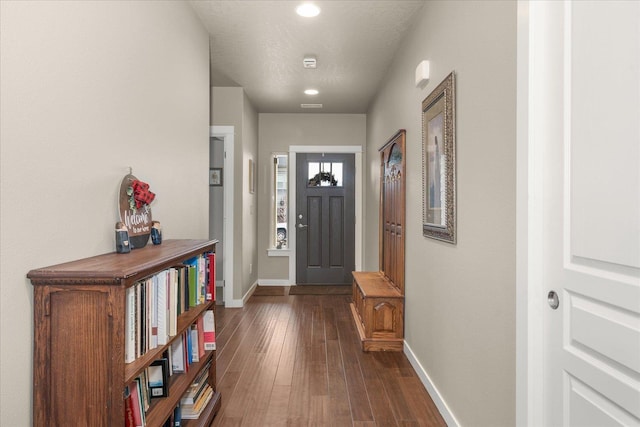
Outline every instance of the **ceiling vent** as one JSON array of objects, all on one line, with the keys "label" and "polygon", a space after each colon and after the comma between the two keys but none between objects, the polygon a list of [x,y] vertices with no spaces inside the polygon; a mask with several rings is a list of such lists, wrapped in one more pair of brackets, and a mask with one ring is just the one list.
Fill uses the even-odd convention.
[{"label": "ceiling vent", "polygon": [[309,69],[315,69],[317,66],[317,61],[315,56],[305,56],[303,60],[303,64],[304,68]]},{"label": "ceiling vent", "polygon": [[323,108],[323,104],[301,104],[301,108]]}]

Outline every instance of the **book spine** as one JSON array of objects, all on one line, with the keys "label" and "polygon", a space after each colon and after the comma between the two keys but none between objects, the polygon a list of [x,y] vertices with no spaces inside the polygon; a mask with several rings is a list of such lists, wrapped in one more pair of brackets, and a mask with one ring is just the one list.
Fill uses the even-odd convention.
[{"label": "book spine", "polygon": [[207,293],[206,297],[207,301],[215,300],[216,281],[215,280],[215,252],[211,252],[207,254],[207,265],[208,269],[207,274]]},{"label": "book spine", "polygon": [[189,307],[195,307],[198,303],[198,297],[197,274],[197,270],[196,266],[192,265],[189,268],[189,284],[188,289],[189,295]]},{"label": "book spine", "polygon": [[205,260],[204,254],[198,257],[197,267],[198,265],[198,304],[204,303],[206,298],[206,289],[205,285],[206,281]]},{"label": "book spine", "polygon": [[163,271],[157,274],[158,282],[158,290],[157,311],[158,315],[157,320],[157,341],[158,345],[163,345],[167,344],[168,333],[167,328],[167,309],[168,305],[167,300],[167,271]]},{"label": "book spine", "polygon": [[176,336],[177,332],[177,307],[178,285],[178,271],[174,268],[169,269],[169,297],[168,301],[169,313],[169,329],[168,333],[170,337]]},{"label": "book spine", "polygon": [[158,276],[154,275],[152,278],[151,294],[151,314],[150,349],[156,348],[158,345],[158,286]]},{"label": "book spine", "polygon": [[203,315],[203,331],[204,345],[204,349],[208,351],[212,350],[216,350],[215,325],[215,319],[213,310],[207,310]]},{"label": "book spine", "polygon": [[135,290],[132,286],[126,289],[126,303],[125,314],[126,318],[125,331],[125,363],[132,363],[135,359],[135,347],[136,325],[135,300]]},{"label": "book spine", "polygon": [[135,296],[136,300],[135,304],[136,316],[136,348],[135,350],[136,358],[141,356],[143,354],[142,343],[142,335],[144,332],[142,328],[143,324],[141,319],[141,315],[143,312],[142,308],[141,291],[141,287],[140,283],[136,283],[133,287],[135,288]]},{"label": "book spine", "polygon": [[192,325],[189,329],[190,333],[191,343],[190,352],[191,350],[191,362],[199,362],[199,352],[198,331],[196,325]]},{"label": "book spine", "polygon": [[198,354],[199,358],[203,358],[205,354],[204,339],[204,327],[203,325],[204,321],[203,316],[200,316],[197,320],[196,326],[198,339]]}]

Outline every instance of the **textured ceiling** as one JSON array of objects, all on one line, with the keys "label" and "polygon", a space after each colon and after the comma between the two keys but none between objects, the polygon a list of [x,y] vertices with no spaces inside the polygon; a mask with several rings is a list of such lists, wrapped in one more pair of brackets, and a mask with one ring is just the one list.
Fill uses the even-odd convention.
[{"label": "textured ceiling", "polygon": [[[190,2],[209,32],[211,43],[211,70],[212,86],[241,86],[257,110],[262,113],[322,112],[327,113],[365,113],[389,67],[399,43],[410,26],[413,17],[424,4],[424,0],[394,0],[348,1],[334,0],[314,1],[321,9],[320,15],[314,18],[303,18],[294,13],[299,1],[239,0],[195,0]],[[316,69],[303,69],[302,61],[306,54],[316,55],[318,65]],[[323,109],[301,109],[300,103],[322,103]],[[321,94],[313,96],[304,95],[303,89],[316,88]]]}]

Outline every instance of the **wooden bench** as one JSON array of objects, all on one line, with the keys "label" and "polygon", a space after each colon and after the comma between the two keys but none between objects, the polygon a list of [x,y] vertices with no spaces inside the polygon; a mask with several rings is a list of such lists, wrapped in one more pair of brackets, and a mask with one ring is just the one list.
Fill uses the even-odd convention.
[{"label": "wooden bench", "polygon": [[404,295],[385,277],[383,272],[377,272],[353,272],[353,301],[351,305],[352,314],[360,336],[363,351],[403,351],[403,315]]}]

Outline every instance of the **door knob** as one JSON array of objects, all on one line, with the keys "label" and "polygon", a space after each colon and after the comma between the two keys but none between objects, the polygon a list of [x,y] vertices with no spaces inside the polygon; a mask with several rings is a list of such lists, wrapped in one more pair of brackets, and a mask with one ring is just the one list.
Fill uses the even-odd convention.
[{"label": "door knob", "polygon": [[299,230],[300,229],[308,227],[308,225],[299,223],[298,226]]},{"label": "door knob", "polygon": [[556,310],[559,306],[559,298],[556,292],[554,291],[549,291],[547,298],[548,298],[548,303],[550,307],[554,310]]}]

